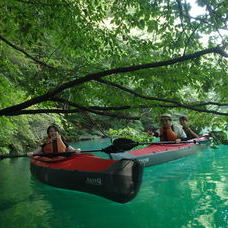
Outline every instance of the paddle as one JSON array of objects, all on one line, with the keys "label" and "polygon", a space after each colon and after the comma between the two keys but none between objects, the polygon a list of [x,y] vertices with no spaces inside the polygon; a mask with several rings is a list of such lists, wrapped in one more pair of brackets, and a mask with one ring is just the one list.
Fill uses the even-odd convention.
[{"label": "paddle", "polygon": [[[122,138],[118,138],[113,141],[113,143],[112,147],[113,147],[115,152],[114,153],[126,151],[131,149],[139,145],[161,145],[172,144],[176,144],[178,143],[176,141],[172,141],[154,142],[136,142],[130,139]],[[196,141],[182,141],[178,144],[185,143],[196,143]],[[111,153],[113,153],[112,151]]]},{"label": "paddle", "polygon": [[[125,151],[129,150],[139,145],[147,145],[145,144],[154,145],[174,144],[176,144],[176,141],[155,142],[141,142],[141,143],[133,141],[134,140],[123,138],[118,138],[113,141],[113,144],[107,147],[102,149],[85,151],[81,151],[81,153],[98,152],[103,152],[108,154],[113,153],[121,153]],[[76,154],[76,152],[57,152],[59,153],[54,153],[45,154],[43,153],[33,155],[35,156],[49,157],[64,156],[70,156]],[[27,157],[27,154],[19,154],[15,155],[0,155],[0,159],[9,158]],[[196,143],[196,141],[182,141],[179,143]]]},{"label": "paddle", "polygon": [[[117,152],[117,148],[115,146],[111,145],[107,147],[102,149],[92,150],[85,151],[81,151],[81,153],[98,152],[103,152],[108,154],[112,153],[116,153]],[[70,156],[76,154],[76,152],[59,152],[57,153],[51,153],[47,154],[41,153],[33,155],[35,156],[49,157],[64,156]],[[17,154],[13,155],[0,155],[0,159],[9,158],[28,157],[27,156],[27,154]]]}]

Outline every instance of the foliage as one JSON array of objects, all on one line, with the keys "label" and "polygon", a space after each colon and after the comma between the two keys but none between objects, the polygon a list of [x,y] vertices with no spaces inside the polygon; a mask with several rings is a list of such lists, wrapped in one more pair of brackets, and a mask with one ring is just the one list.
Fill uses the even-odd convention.
[{"label": "foliage", "polygon": [[227,143],[228,137],[227,138],[227,133],[223,131],[211,131],[210,133],[212,137],[217,138],[219,140],[220,140],[221,143],[218,144],[224,143],[222,144]]},{"label": "foliage", "polygon": [[[41,139],[46,135],[46,129],[49,124],[56,122],[59,126],[63,125],[60,123],[62,122],[61,117],[57,116],[55,118],[44,114],[36,116],[26,116],[8,117],[4,117],[0,118],[0,126],[1,124],[0,133],[0,153],[13,153],[24,152],[29,150],[33,148],[39,144]],[[3,79],[0,82],[0,98],[1,96],[0,108],[19,102],[23,101],[26,97],[25,91],[19,90],[19,88],[15,89],[12,82],[8,79],[4,77],[0,77]]]},{"label": "foliage", "polygon": [[[227,42],[227,35],[222,31],[227,31],[227,1],[197,1],[199,5],[206,8],[205,13],[195,17],[191,16],[191,5],[185,1],[167,0],[146,1],[136,0],[98,0],[55,0],[32,1],[12,0],[2,0],[0,4],[1,29],[0,52],[0,92],[1,98],[0,109],[21,103],[31,98],[42,95],[64,83],[77,79],[81,79],[88,74],[110,69],[162,61],[190,54],[203,49],[220,45],[224,46]],[[138,108],[125,109],[114,113],[135,116],[140,116],[143,124],[158,123],[157,117],[163,112],[168,112],[173,101],[182,104],[191,105],[207,102],[227,103],[228,76],[227,61],[224,57],[214,54],[210,54],[177,64],[112,75],[105,77],[107,81],[120,85],[144,96],[168,100],[166,101],[144,99],[112,86],[93,80],[62,91],[58,96],[83,107],[98,107],[102,108],[126,106],[138,107],[143,104],[144,109]],[[0,136],[2,140],[2,147],[7,148],[15,135],[22,138],[21,145],[31,141],[34,143],[37,139],[32,136],[34,129],[38,129],[37,122],[41,121],[46,126],[47,115],[40,116],[0,117],[0,123],[4,126],[0,130]],[[199,110],[183,110],[184,106],[178,106],[170,111],[175,114],[184,112],[199,129],[215,124],[220,125],[228,121],[227,116],[218,116],[201,112],[206,110],[227,113],[227,106],[209,105],[197,106]],[[62,116],[50,115],[48,122],[58,122],[65,130],[64,134],[71,139],[75,139],[86,132],[82,129],[88,127],[88,117],[84,117],[85,111],[80,110],[72,116],[67,115]],[[119,129],[130,125],[128,121],[121,121],[101,115],[90,114],[94,122],[106,129],[113,128],[118,125]],[[61,103],[49,100],[35,105],[30,109],[56,109],[71,110],[75,108],[65,102]],[[100,129],[94,123],[92,128],[88,128],[90,132],[93,128]],[[32,122],[36,122],[35,128],[31,128]],[[22,146],[17,146],[16,150],[22,150]]]},{"label": "foliage", "polygon": [[148,135],[146,132],[141,131],[128,127],[120,129],[117,130],[111,129],[109,129],[108,132],[113,138],[120,138],[118,137],[130,139],[137,142],[150,142],[154,141],[154,138],[149,136]]},{"label": "foliage", "polygon": [[218,130],[216,131],[211,131],[210,133],[212,144],[211,142],[211,147],[216,149],[217,148],[219,147],[217,146],[221,144],[228,145],[228,139],[227,132],[223,131],[218,131]]}]

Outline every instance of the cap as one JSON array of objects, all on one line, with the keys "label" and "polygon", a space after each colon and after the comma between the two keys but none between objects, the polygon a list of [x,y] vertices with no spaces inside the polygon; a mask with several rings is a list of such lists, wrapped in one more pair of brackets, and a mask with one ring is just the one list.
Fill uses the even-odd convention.
[{"label": "cap", "polygon": [[160,118],[163,119],[163,118],[167,118],[171,120],[172,118],[170,114],[166,113],[162,114],[161,114]]}]

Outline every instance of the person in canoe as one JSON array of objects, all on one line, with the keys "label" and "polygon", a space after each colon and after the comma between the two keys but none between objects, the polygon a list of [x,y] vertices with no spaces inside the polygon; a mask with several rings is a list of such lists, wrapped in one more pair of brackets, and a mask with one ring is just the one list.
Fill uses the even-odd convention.
[{"label": "person in canoe", "polygon": [[187,139],[199,138],[199,135],[192,130],[192,128],[190,128],[187,116],[183,116],[185,115],[181,116],[180,115],[179,120],[180,124],[182,127],[184,131],[187,136]]},{"label": "person in canoe", "polygon": [[161,115],[160,120],[161,124],[161,128],[154,132],[148,132],[148,135],[151,136],[160,137],[160,141],[175,141],[178,143],[182,141],[182,140],[186,140],[187,138],[186,134],[182,128],[176,125],[172,124],[172,118],[170,114],[166,113],[165,113]]},{"label": "person in canoe", "polygon": [[52,125],[47,128],[47,134],[48,136],[45,140],[44,138],[44,143],[34,151],[32,152],[27,153],[27,156],[31,157],[32,156],[41,153],[48,153],[67,152],[74,152],[79,154],[80,153],[80,149],[76,149],[68,145],[64,140],[59,133],[59,130],[57,126],[56,125]]}]

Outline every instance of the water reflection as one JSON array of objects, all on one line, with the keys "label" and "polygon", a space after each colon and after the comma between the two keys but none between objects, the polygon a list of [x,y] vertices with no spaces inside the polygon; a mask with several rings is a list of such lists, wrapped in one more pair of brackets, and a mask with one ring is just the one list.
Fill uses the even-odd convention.
[{"label": "water reflection", "polygon": [[[111,227],[152,228],[170,228],[203,227],[208,228],[213,227],[227,228],[228,220],[228,155],[227,157],[228,147],[222,147],[218,150],[208,150],[203,153],[172,162],[152,167],[145,168],[142,187],[137,197],[132,201],[126,204],[119,204],[95,195],[74,191],[58,189],[41,183],[31,176],[29,170],[29,163],[27,158],[13,159],[7,159],[0,161],[0,228],[20,227],[55,228],[61,227],[73,228],[82,227],[86,228],[99,227]],[[110,141],[105,139],[101,141],[82,142],[75,144],[84,150],[89,150],[97,148],[103,148],[110,145]],[[104,157],[104,152],[99,154]]]},{"label": "water reflection", "polygon": [[31,176],[29,170],[29,160],[25,158],[21,158],[12,160],[8,159],[1,161],[0,166],[0,172],[1,176],[0,181],[1,190],[0,201],[0,227],[8,228],[13,227],[51,227],[49,221],[49,216],[47,216],[47,211],[49,215],[52,210],[51,205],[44,200],[43,199],[43,195],[41,195],[34,190],[32,182],[30,182]]},{"label": "water reflection", "polygon": [[[160,214],[156,218],[158,219],[154,222],[155,227],[162,227],[163,221],[167,217],[172,218],[169,222],[169,227],[219,227],[228,228],[228,184],[227,177],[228,171],[227,160],[228,158],[222,160],[217,158],[223,157],[224,153],[224,148],[221,150],[211,150],[205,151],[199,155],[193,156],[169,163],[153,167],[147,168],[144,177],[144,182],[140,194],[147,198],[141,199],[140,204],[146,206],[147,208],[149,203],[151,212],[155,213],[158,205]],[[226,152],[228,148],[226,146]]]}]

